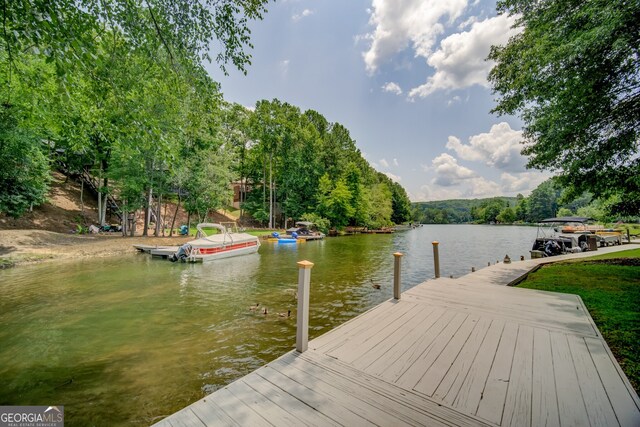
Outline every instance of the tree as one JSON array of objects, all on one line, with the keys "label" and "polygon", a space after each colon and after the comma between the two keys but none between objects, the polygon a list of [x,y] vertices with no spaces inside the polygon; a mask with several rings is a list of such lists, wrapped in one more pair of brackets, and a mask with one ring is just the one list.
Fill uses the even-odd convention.
[{"label": "tree", "polygon": [[37,134],[20,126],[17,111],[11,105],[3,104],[0,108],[0,211],[14,217],[19,217],[30,207],[43,203],[48,189],[49,175],[49,164],[43,152],[43,146]]},{"label": "tree", "polygon": [[354,209],[351,204],[352,196],[345,181],[340,179],[333,185],[328,174],[325,173],[320,179],[318,193],[318,211],[319,215],[329,220],[332,227],[337,229],[342,228],[347,225],[348,221],[354,214]]},{"label": "tree", "polygon": [[523,196],[522,194],[518,194],[516,204],[515,211],[516,221],[527,222],[528,203],[528,199]]},{"label": "tree", "polygon": [[637,23],[640,18],[640,2],[621,0],[554,0],[539,2],[527,0],[502,0],[497,3],[499,12],[514,16],[522,32],[511,38],[507,45],[492,48],[489,58],[498,62],[489,75],[494,90],[500,97],[494,111],[503,114],[518,114],[524,122],[525,147],[523,153],[530,156],[529,167],[559,171],[560,184],[571,189],[569,196],[581,195],[587,189],[597,198],[618,194],[622,195],[620,203],[612,205],[612,210],[637,214],[640,207],[640,157],[638,153],[640,134],[640,36]]},{"label": "tree", "polygon": [[498,217],[501,211],[502,211],[503,203],[500,199],[492,199],[481,207],[483,210],[482,220],[486,223],[494,223],[498,221]]},{"label": "tree", "polygon": [[499,223],[505,223],[509,224],[514,222],[516,219],[516,215],[514,209],[510,207],[505,207],[496,218]]},{"label": "tree", "polygon": [[69,64],[79,61],[89,64],[96,60],[92,47],[95,36],[118,28],[130,45],[149,49],[150,57],[160,45],[165,48],[176,65],[182,60],[199,63],[201,59],[208,59],[212,41],[217,40],[220,45],[215,59],[226,73],[226,65],[230,62],[243,72],[251,57],[244,49],[251,47],[248,20],[262,18],[267,0],[187,0],[177,1],[155,0],[134,1],[124,0],[78,0],[74,1],[62,0],[32,1],[31,0],[3,1],[1,16],[4,27],[0,41],[8,53],[10,63],[17,52],[33,48],[55,62],[60,74],[64,74]]},{"label": "tree", "polygon": [[528,208],[527,217],[530,222],[538,222],[543,219],[557,216],[558,202],[560,195],[560,191],[557,189],[553,180],[547,180],[534,189],[528,199]]},{"label": "tree", "polygon": [[393,182],[391,183],[392,199],[392,208],[393,212],[391,217],[391,221],[396,224],[400,224],[407,221],[411,218],[410,209],[410,201],[408,197],[404,188],[398,183]]},{"label": "tree", "polygon": [[368,192],[370,210],[368,220],[366,225],[370,228],[375,229],[380,229],[392,225],[391,218],[393,213],[392,204],[392,198],[391,191],[387,185],[383,183],[379,183],[371,186]]}]

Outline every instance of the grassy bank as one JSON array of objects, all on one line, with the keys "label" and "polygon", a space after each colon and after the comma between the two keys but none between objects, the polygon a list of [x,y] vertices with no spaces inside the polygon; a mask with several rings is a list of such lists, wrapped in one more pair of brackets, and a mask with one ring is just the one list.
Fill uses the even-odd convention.
[{"label": "grassy bank", "polygon": [[627,251],[608,254],[600,256],[548,265],[529,275],[519,286],[526,288],[575,294],[581,297],[602,334],[636,391],[640,390],[640,248]]}]

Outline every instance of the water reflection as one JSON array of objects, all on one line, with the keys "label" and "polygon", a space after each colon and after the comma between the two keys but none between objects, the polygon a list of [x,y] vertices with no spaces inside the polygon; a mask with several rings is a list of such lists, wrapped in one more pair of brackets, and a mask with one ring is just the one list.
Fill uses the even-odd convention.
[{"label": "water reflection", "polygon": [[[47,405],[53,402],[64,404],[68,425],[147,425],[251,371],[295,347],[297,261],[306,259],[316,263],[312,271],[310,334],[313,338],[392,296],[393,252],[403,252],[403,285],[405,289],[433,276],[432,240],[440,240],[441,274],[458,276],[508,254],[515,259],[526,252],[535,234],[535,229],[522,227],[429,226],[393,235],[361,235],[293,245],[264,244],[257,254],[195,265],[165,262],[140,255],[24,267],[0,272],[0,405]],[[248,307],[257,304],[269,314]],[[291,310],[291,318],[277,316]]]}]

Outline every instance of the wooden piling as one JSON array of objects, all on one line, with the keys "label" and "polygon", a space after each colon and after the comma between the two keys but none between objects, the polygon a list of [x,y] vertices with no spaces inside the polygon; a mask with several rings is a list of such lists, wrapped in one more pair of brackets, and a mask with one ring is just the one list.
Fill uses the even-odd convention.
[{"label": "wooden piling", "polygon": [[434,261],[434,266],[435,278],[439,278],[440,276],[440,272],[439,253],[438,248],[439,242],[437,241],[433,241],[432,243],[433,247]]},{"label": "wooden piling", "polygon": [[301,353],[307,350],[308,346],[309,312],[310,275],[311,273],[311,269],[314,265],[312,262],[304,260],[297,263],[299,269],[298,282],[298,298],[297,321],[296,346],[296,350]]},{"label": "wooden piling", "polygon": [[394,299],[399,300],[401,297],[401,259],[404,254],[397,252],[392,255],[394,255]]}]

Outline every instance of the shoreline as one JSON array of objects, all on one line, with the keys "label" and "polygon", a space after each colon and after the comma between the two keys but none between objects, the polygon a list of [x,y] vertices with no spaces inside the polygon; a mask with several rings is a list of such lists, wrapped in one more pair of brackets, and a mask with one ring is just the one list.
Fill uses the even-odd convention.
[{"label": "shoreline", "polygon": [[9,268],[58,260],[65,260],[83,258],[94,258],[124,254],[135,253],[134,244],[178,246],[194,238],[191,236],[182,236],[164,237],[144,236],[124,237],[119,233],[109,234],[85,235],[66,234],[49,231],[32,229],[24,230],[0,230],[0,269]]}]

